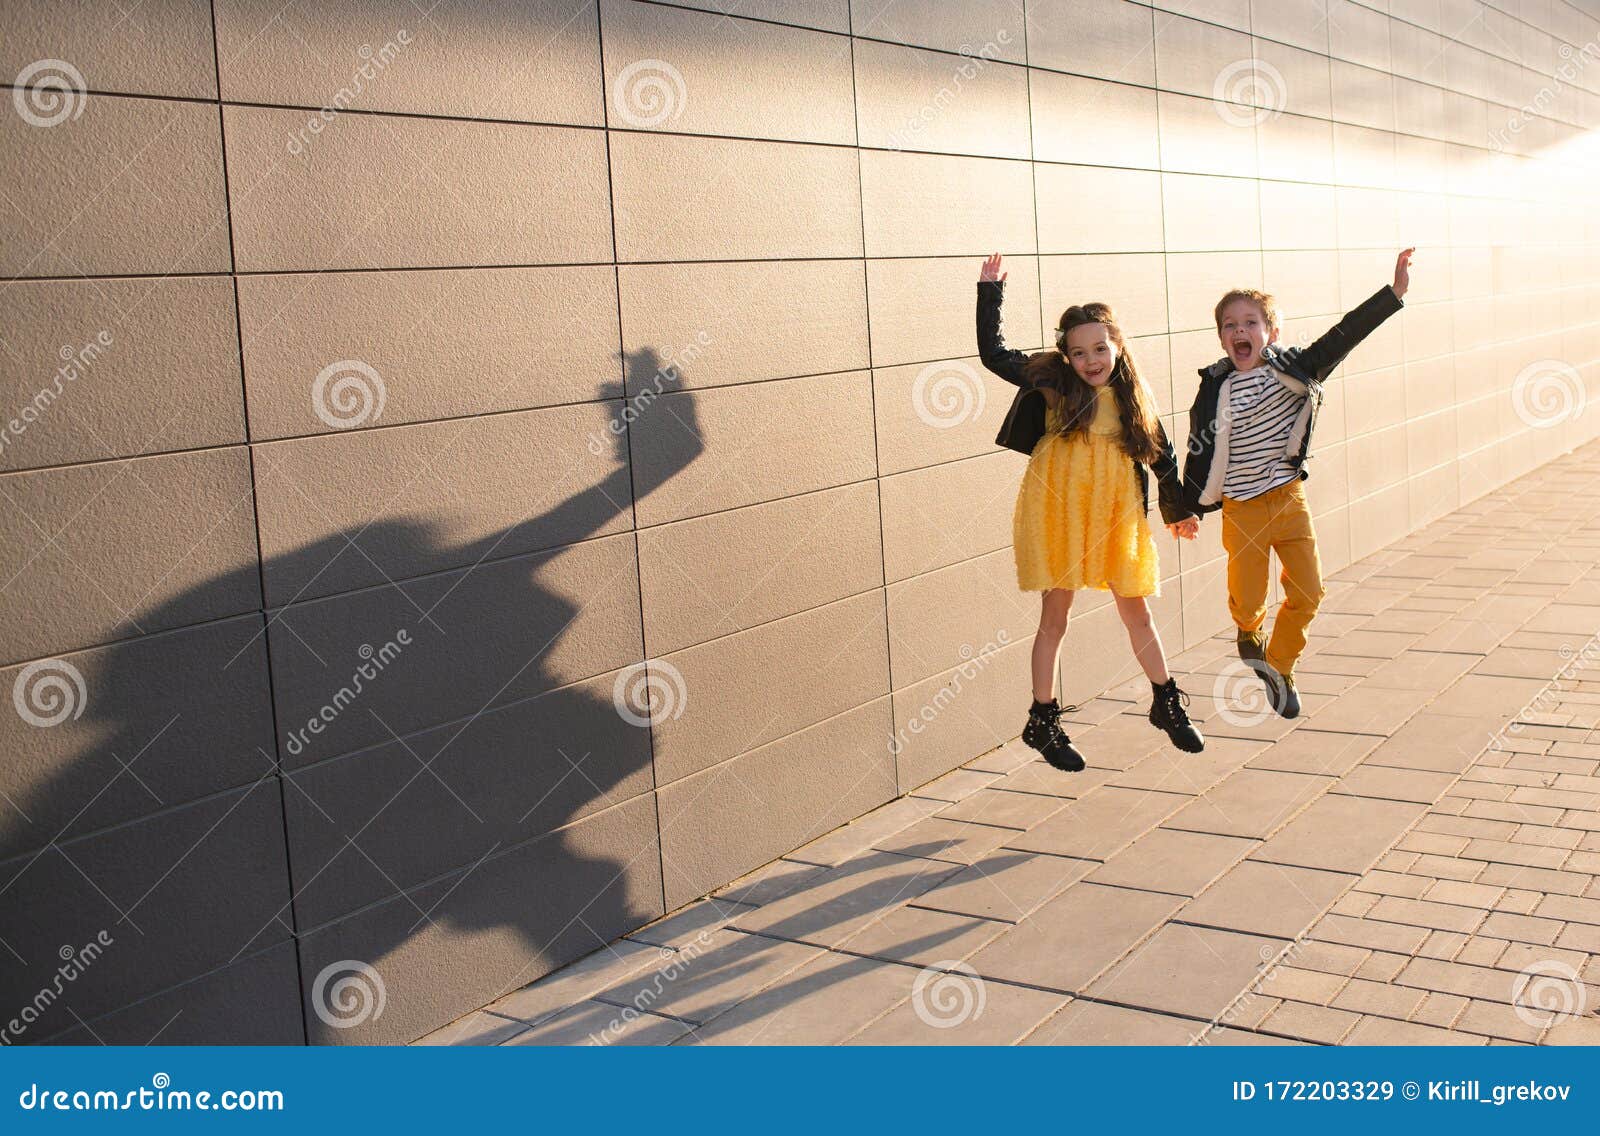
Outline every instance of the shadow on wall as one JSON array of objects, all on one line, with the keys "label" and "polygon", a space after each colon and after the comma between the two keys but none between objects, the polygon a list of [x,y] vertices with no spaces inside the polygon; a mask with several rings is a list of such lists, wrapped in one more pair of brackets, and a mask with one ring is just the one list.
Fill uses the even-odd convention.
[{"label": "shadow on wall", "polygon": [[[694,461],[702,449],[692,396],[631,426],[670,433],[672,460],[645,474],[627,460],[627,433],[613,435],[614,469],[601,480],[493,538],[452,545],[428,522],[388,519],[302,547],[260,565],[261,577],[305,580],[355,559],[373,567],[401,551],[455,568],[64,656],[82,677],[12,667],[7,676],[32,682],[36,717],[81,715],[69,728],[39,728],[7,715],[0,785],[9,801],[0,830],[0,1025],[5,1043],[373,1043],[409,1041],[661,915],[664,903],[650,741],[641,701],[645,683],[631,504]],[[255,564],[171,600],[167,612],[227,609],[228,597],[260,593]],[[506,556],[507,538],[527,529],[565,533],[557,550]],[[654,351],[628,355],[629,390],[643,390],[663,367]]]}]

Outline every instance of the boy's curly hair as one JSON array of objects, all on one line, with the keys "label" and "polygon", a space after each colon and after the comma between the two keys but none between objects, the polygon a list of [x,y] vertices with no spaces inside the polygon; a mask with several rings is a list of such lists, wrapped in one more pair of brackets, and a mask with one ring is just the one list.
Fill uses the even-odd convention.
[{"label": "boy's curly hair", "polygon": [[1279,328],[1279,321],[1275,298],[1270,294],[1254,288],[1238,288],[1230,290],[1221,297],[1214,310],[1214,321],[1220,334],[1223,311],[1227,305],[1237,300],[1245,300],[1255,303],[1261,308],[1269,328]]}]

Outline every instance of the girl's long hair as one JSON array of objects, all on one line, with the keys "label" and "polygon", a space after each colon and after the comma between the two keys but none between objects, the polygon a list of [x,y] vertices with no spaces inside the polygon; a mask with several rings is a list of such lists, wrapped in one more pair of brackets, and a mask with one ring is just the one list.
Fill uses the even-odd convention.
[{"label": "girl's long hair", "polygon": [[1032,385],[1056,390],[1062,397],[1063,436],[1087,436],[1094,413],[1096,389],[1081,379],[1065,356],[1067,333],[1076,327],[1096,323],[1104,325],[1117,350],[1117,358],[1109,383],[1114,393],[1121,421],[1120,447],[1134,460],[1148,464],[1160,457],[1165,437],[1156,412],[1153,396],[1141,377],[1111,308],[1102,302],[1070,306],[1062,315],[1056,332],[1058,349],[1036,353],[1029,358],[1026,373]]}]

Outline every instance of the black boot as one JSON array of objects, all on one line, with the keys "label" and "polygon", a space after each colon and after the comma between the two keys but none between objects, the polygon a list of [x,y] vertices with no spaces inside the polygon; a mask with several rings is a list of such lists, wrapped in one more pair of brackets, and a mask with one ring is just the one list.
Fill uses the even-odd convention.
[{"label": "black boot", "polygon": [[1284,719],[1293,719],[1299,716],[1302,708],[1292,675],[1283,675],[1268,663],[1263,660],[1249,663],[1261,679],[1266,690],[1271,707]]},{"label": "black boot", "polygon": [[1175,679],[1169,678],[1165,684],[1152,683],[1153,701],[1149,716],[1151,724],[1164,731],[1176,747],[1185,752],[1198,753],[1204,750],[1204,738],[1190,720],[1184,707],[1189,695],[1177,687]]},{"label": "black boot", "polygon": [[[1060,727],[1059,718],[1063,711],[1057,700],[1053,699],[1048,703],[1034,702],[1021,736],[1024,744],[1041,753],[1048,764],[1063,771],[1077,772],[1085,769],[1085,761],[1079,752],[1071,745],[1070,740]],[[1067,710],[1076,710],[1077,706],[1070,706]]]},{"label": "black boot", "polygon": [[1239,629],[1236,635],[1236,647],[1240,659],[1248,663],[1265,661],[1265,654],[1266,637],[1262,631],[1249,632]]}]

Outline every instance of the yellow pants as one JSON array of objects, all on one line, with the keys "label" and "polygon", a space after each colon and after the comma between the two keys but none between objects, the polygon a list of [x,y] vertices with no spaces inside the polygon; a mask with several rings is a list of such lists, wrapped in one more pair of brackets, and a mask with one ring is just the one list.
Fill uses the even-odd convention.
[{"label": "yellow pants", "polygon": [[1229,610],[1240,631],[1259,633],[1265,621],[1269,574],[1269,552],[1276,552],[1282,567],[1280,578],[1285,593],[1266,651],[1267,662],[1282,674],[1290,675],[1305,646],[1307,629],[1325,593],[1315,535],[1301,480],[1297,479],[1244,502],[1224,497],[1222,511],[1222,540],[1228,556]]}]

